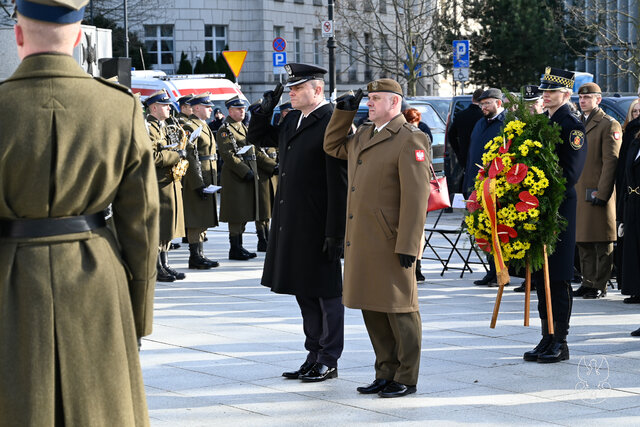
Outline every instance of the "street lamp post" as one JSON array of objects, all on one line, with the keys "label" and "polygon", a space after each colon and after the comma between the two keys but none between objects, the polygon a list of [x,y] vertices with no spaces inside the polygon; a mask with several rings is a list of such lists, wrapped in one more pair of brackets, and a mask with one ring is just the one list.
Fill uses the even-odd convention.
[{"label": "street lamp post", "polygon": [[[327,45],[329,53],[329,90],[331,99],[336,99],[336,75],[335,52],[336,44],[335,37],[331,36],[328,40]],[[328,0],[328,20],[333,22],[334,14],[334,0]]]},{"label": "street lamp post", "polygon": [[127,10],[127,0],[123,0],[124,14],[124,26],[125,48],[125,57],[129,58],[129,40],[128,31]]}]

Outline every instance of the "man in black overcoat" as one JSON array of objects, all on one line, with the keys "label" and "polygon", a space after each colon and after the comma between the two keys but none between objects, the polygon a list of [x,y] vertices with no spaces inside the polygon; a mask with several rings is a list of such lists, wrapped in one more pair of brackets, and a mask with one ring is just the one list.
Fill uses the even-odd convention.
[{"label": "man in black overcoat", "polygon": [[543,91],[543,104],[552,123],[557,123],[561,129],[561,143],[554,148],[559,160],[559,166],[566,181],[565,196],[559,208],[559,212],[568,222],[566,229],[560,233],[554,254],[549,257],[549,269],[554,335],[549,334],[548,327],[545,293],[541,271],[537,272],[534,277],[538,299],[538,309],[542,326],[542,340],[534,349],[523,354],[524,360],[545,363],[552,363],[569,359],[569,352],[566,339],[568,333],[573,297],[573,292],[570,283],[573,277],[576,233],[576,192],[574,187],[582,172],[587,154],[587,143],[584,125],[572,112],[568,104],[574,83],[574,72],[547,67],[539,89]]},{"label": "man in black overcoat", "polygon": [[324,98],[324,75],[328,70],[311,65],[292,63],[286,65],[292,110],[277,127],[270,125],[272,113],[280,98],[283,88],[279,84],[274,91],[265,92],[261,105],[251,117],[248,134],[248,141],[256,146],[276,143],[279,147],[279,183],[275,197],[271,228],[261,283],[277,293],[295,295],[301,310],[308,354],[306,360],[298,370],[283,373],[283,377],[308,381],[319,381],[337,377],[337,362],[343,350],[344,334],[344,308],[342,304],[342,274],[340,260],[343,247],[346,211],[347,181],[346,162],[326,155],[323,150],[324,133],[334,109]]}]

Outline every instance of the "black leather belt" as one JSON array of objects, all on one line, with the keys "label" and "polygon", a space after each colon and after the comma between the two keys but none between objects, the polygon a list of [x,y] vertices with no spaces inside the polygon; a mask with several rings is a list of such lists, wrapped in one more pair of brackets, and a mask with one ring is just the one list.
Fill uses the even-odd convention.
[{"label": "black leather belt", "polygon": [[27,238],[46,237],[76,233],[84,232],[99,228],[106,226],[105,213],[102,211],[95,214],[68,217],[54,218],[28,219],[4,219],[0,220],[0,238]]},{"label": "black leather belt", "polygon": [[199,156],[200,161],[210,160],[215,161],[218,159],[217,154],[213,154],[215,155]]}]

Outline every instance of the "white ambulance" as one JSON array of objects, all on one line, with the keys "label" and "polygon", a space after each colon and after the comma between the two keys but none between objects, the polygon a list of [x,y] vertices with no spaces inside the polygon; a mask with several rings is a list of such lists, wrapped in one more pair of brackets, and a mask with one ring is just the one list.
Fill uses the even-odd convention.
[{"label": "white ambulance", "polygon": [[227,110],[224,104],[226,100],[237,95],[248,104],[247,99],[241,91],[238,85],[224,78],[224,74],[169,75],[162,71],[152,70],[145,71],[132,71],[131,82],[131,89],[134,94],[139,93],[142,101],[155,92],[164,89],[170,96],[176,107],[178,107],[177,100],[182,96],[193,94],[197,95],[202,93],[209,92],[215,106],[213,108],[219,108],[227,116]]}]

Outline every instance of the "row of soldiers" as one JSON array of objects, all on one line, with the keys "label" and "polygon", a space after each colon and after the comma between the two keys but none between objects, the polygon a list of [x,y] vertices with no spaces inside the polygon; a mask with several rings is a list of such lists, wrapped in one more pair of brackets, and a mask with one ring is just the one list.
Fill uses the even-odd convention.
[{"label": "row of soldiers", "polygon": [[[214,105],[208,93],[184,96],[179,99],[180,113],[172,117],[172,102],[166,91],[158,91],[147,98],[145,102],[148,112],[146,124],[153,147],[160,199],[160,241],[157,265],[157,281],[169,282],[185,279],[185,274],[172,268],[168,260],[168,253],[172,239],[186,236],[189,246],[189,269],[210,269],[219,266],[219,262],[208,258],[204,255],[203,246],[208,228],[218,226],[220,221],[228,223],[230,245],[229,260],[248,260],[257,256],[243,247],[243,235],[247,222],[255,221],[258,238],[258,251],[266,251],[271,210],[277,184],[278,163],[276,149],[256,148],[247,141],[247,126],[243,123],[247,109],[244,101],[237,96],[225,101],[229,113],[216,133],[206,124],[211,116]],[[221,182],[218,183],[218,158],[222,159]],[[216,192],[220,191],[220,216],[218,216]]]}]

